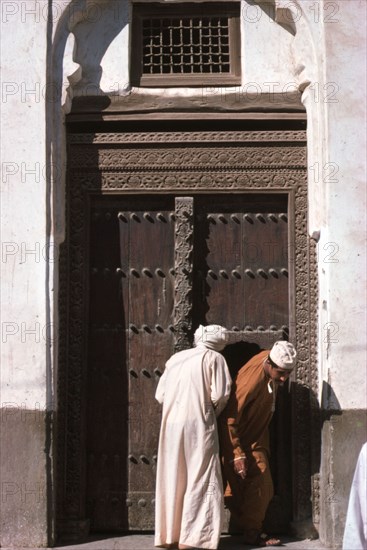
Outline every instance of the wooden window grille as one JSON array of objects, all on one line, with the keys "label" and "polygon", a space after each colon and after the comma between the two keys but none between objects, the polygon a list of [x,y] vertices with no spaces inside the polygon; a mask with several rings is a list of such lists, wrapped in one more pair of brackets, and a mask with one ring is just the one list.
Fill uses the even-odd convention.
[{"label": "wooden window grille", "polygon": [[135,86],[198,86],[212,84],[221,85],[238,84],[240,80],[240,60],[239,3],[205,3],[199,4],[188,3],[175,5],[149,4],[139,3],[133,6],[132,52],[132,81]]}]

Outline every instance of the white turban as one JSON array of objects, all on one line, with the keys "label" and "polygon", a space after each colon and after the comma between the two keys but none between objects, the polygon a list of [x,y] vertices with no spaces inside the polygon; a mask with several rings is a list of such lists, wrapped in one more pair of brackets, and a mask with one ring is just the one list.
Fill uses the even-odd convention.
[{"label": "white turban", "polygon": [[212,324],[207,326],[200,325],[195,332],[194,337],[194,342],[195,346],[202,345],[208,348],[216,351],[220,351],[224,349],[228,342],[229,338],[229,334],[227,329],[219,325]]},{"label": "white turban", "polygon": [[273,346],[270,352],[269,356],[272,362],[279,368],[287,370],[292,370],[295,364],[296,355],[296,351],[294,347],[290,342],[286,341],[277,341]]}]

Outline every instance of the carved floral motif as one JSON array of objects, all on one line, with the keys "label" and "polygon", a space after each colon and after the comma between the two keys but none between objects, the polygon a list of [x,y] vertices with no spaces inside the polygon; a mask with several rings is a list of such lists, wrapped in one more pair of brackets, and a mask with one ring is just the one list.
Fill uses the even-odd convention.
[{"label": "carved floral motif", "polygon": [[175,292],[174,312],[175,340],[175,351],[180,351],[188,347],[189,343],[188,335],[191,328],[192,292],[192,262],[193,240],[193,201],[192,197],[177,197],[175,201]]},{"label": "carved floral motif", "polygon": [[304,147],[298,145],[290,147],[246,147],[241,149],[227,146],[218,151],[218,147],[170,147],[169,149],[152,147],[149,150],[135,147],[129,150],[103,147],[98,149],[98,163],[96,163],[96,152],[81,146],[73,147],[69,159],[69,166],[78,172],[91,171],[135,171],[137,165],[142,169],[163,170],[168,171],[174,169],[184,169],[188,167],[192,170],[196,168],[204,171],[215,169],[236,169],[247,170],[253,167],[257,169],[261,168],[304,167],[306,159],[306,152]]}]

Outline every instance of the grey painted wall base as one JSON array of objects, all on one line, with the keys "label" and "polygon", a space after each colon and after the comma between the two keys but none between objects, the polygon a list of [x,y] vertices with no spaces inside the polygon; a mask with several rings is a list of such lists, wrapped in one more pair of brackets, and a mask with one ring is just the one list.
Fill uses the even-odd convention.
[{"label": "grey painted wall base", "polygon": [[324,411],[324,417],[328,416],[324,421],[322,432],[322,450],[320,480],[320,520],[319,533],[321,542],[326,546],[333,547],[340,547],[343,538],[346,515],[350,490],[358,455],[363,444],[367,439],[366,410],[333,411]]},{"label": "grey painted wall base", "polygon": [[1,535],[0,546],[37,547],[46,547],[50,542],[48,538],[48,513],[47,494],[49,465],[47,463],[47,416],[42,410],[27,410],[24,406],[13,403],[9,403],[1,409]]},{"label": "grey painted wall base", "polygon": [[[49,504],[52,500],[51,466],[48,449],[48,420],[46,414],[40,410],[28,410],[10,403],[0,411],[1,413],[1,547],[46,547],[52,544],[51,537],[49,533],[52,522],[52,510]],[[324,412],[324,421],[322,433],[322,450],[320,484],[320,518],[319,533],[321,542],[327,547],[340,547],[343,535],[350,488],[358,455],[363,443],[367,440],[366,421],[366,410],[350,410],[336,413]],[[312,535],[307,524],[308,536]]]}]

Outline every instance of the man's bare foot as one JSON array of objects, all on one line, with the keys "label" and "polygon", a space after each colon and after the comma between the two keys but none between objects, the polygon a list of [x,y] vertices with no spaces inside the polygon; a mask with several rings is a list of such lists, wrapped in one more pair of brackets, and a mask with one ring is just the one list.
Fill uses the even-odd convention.
[{"label": "man's bare foot", "polygon": [[260,547],[275,547],[282,546],[281,540],[276,537],[269,536],[264,533],[260,533],[252,531],[247,531],[244,536],[244,543],[248,545],[252,545]]}]

